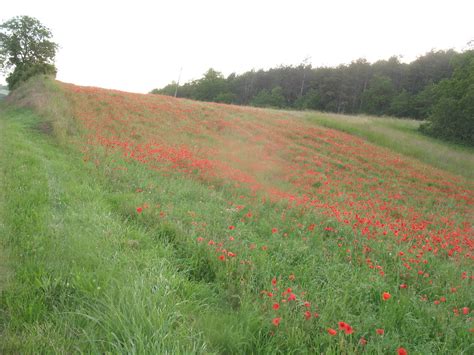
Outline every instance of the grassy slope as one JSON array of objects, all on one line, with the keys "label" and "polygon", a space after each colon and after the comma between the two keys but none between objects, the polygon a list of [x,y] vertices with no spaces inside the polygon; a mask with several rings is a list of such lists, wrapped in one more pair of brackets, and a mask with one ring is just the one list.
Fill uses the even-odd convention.
[{"label": "grassy slope", "polygon": [[[390,240],[373,244],[371,257],[384,267],[387,277],[379,277],[364,266],[365,258],[343,228],[335,237],[330,230],[313,234],[305,228],[310,224],[336,226],[333,218],[288,208],[285,203],[261,203],[259,196],[248,196],[245,189],[188,178],[180,172],[157,173],[138,161],[121,162],[119,155],[96,146],[82,156],[75,145],[67,146],[79,136],[53,136],[41,118],[26,109],[1,112],[2,191],[6,191],[1,212],[4,239],[16,260],[14,281],[0,301],[0,325],[4,341],[0,346],[0,351],[39,352],[172,352],[286,352],[352,352],[361,350],[360,337],[368,339],[368,353],[393,353],[401,345],[412,351],[445,353],[466,350],[470,347],[469,322],[466,316],[453,316],[452,307],[471,306],[469,280],[460,280],[460,272],[472,265],[461,260],[456,262],[428,255],[431,285],[423,280],[404,279],[395,255],[387,252],[386,246],[400,248]],[[272,310],[274,300],[259,291],[272,289],[271,279],[276,276],[278,291],[291,287],[297,296],[297,303],[282,303],[279,312]],[[351,337],[340,334],[335,339],[326,333],[327,327],[337,328],[337,322],[344,320],[357,330]],[[223,243],[226,249],[237,252],[238,258],[220,262],[210,240]],[[310,310],[320,317],[305,321],[303,300],[311,303]],[[433,305],[432,300],[447,294],[447,304],[440,306]],[[65,130],[72,123],[52,122],[57,131]],[[380,301],[382,291],[391,292],[393,302]],[[195,104],[218,113],[222,106]],[[275,316],[283,317],[278,329],[270,323]],[[353,263],[348,261],[346,248],[353,248]],[[375,328],[384,328],[385,336],[376,336]],[[401,282],[409,282],[409,289],[397,289]],[[102,111],[88,105],[99,118]],[[233,159],[230,146],[224,155]],[[247,221],[242,216],[250,212],[254,215]],[[272,235],[272,226],[283,230]],[[206,243],[195,243],[200,236]],[[119,93],[113,97],[126,101]],[[455,285],[457,293],[448,293]],[[193,103],[181,102],[182,108]],[[219,138],[205,136],[205,141]],[[291,237],[283,237],[285,229]]]},{"label": "grassy slope", "polygon": [[322,126],[339,130],[362,137],[370,142],[380,146],[385,147],[433,166],[470,179],[474,179],[474,149],[469,147],[465,147],[444,142],[426,136],[417,131],[421,121],[374,117],[372,116],[351,116],[316,113],[296,113],[296,115],[301,116],[309,121]]}]

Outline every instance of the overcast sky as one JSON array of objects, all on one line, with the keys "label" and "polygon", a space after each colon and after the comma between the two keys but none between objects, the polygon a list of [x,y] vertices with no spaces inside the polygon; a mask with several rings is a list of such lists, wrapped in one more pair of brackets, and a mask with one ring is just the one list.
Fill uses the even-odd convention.
[{"label": "overcast sky", "polygon": [[233,72],[241,73],[253,69],[266,69],[280,65],[298,65],[308,56],[313,67],[338,65],[363,57],[372,62],[399,54],[406,63],[432,49],[465,49],[468,42],[474,39],[474,0],[439,0],[290,0],[176,0],[92,1],[14,0],[2,2],[0,6],[0,21],[4,22],[14,16],[25,15],[35,17],[52,31],[55,40],[60,46],[56,60],[59,80],[80,85],[95,86],[137,92],[147,92],[176,80],[182,67],[181,83],[198,78],[210,67],[222,72],[226,76]]}]

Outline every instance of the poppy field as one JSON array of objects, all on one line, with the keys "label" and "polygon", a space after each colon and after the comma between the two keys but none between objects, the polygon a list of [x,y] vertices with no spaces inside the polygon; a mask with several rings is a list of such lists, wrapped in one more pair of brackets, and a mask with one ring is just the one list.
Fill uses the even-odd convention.
[{"label": "poppy field", "polygon": [[[109,352],[284,353],[441,353],[468,353],[473,350],[474,216],[474,182],[349,134],[320,126],[291,112],[197,102],[157,95],[144,95],[54,83],[77,128],[56,149],[68,152],[59,174],[69,181],[79,178],[91,188],[74,194],[74,182],[59,189],[65,207],[75,205],[84,215],[56,204],[58,225],[69,225],[47,242],[57,250],[56,265],[36,269],[40,280],[38,304],[58,298],[62,300],[44,308],[42,317],[7,326],[8,331],[43,343],[43,350]],[[27,318],[8,293],[3,297],[2,308],[18,311],[18,320]],[[56,335],[69,336],[68,340],[55,343]],[[85,222],[98,214],[105,215],[93,223]]]}]

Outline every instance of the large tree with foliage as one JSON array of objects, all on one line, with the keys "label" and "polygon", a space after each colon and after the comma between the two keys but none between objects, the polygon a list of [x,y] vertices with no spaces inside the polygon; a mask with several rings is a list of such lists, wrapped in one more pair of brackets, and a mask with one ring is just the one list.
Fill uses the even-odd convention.
[{"label": "large tree with foliage", "polygon": [[7,80],[10,90],[14,89],[22,82],[37,74],[45,74],[56,75],[56,69],[54,65],[54,60],[58,45],[51,40],[52,36],[51,31],[36,19],[28,16],[19,16],[11,19],[5,22],[0,25],[0,68],[4,72],[8,74]]},{"label": "large tree with foliage", "polygon": [[436,102],[433,107],[428,123],[421,127],[423,130],[432,135],[451,140],[462,142],[466,144],[474,146],[474,50],[469,50],[454,58],[452,62],[454,69],[453,76],[449,79],[442,80],[434,89],[436,97]]}]

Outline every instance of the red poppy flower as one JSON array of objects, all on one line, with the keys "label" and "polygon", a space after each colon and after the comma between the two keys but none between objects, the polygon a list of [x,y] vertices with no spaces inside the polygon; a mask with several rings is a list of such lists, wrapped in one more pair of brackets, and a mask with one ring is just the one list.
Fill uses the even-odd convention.
[{"label": "red poppy flower", "polygon": [[137,207],[136,209],[137,213],[142,213],[143,209],[142,207]]},{"label": "red poppy flower", "polygon": [[277,279],[274,277],[271,282],[273,286],[276,286],[277,282]]},{"label": "red poppy flower", "polygon": [[309,320],[311,317],[312,316],[310,311],[305,311],[304,314],[306,320]]},{"label": "red poppy flower", "polygon": [[407,355],[408,353],[406,349],[402,347],[401,347],[397,349],[397,354],[400,355]]},{"label": "red poppy flower", "polygon": [[230,230],[234,230],[235,228],[235,226],[231,225],[227,228]]},{"label": "red poppy flower", "polygon": [[274,303],[272,307],[274,310],[278,310],[280,307],[281,306],[277,303]]},{"label": "red poppy flower", "polygon": [[353,333],[353,329],[348,323],[342,322],[338,322],[338,325],[340,330],[344,330],[345,334],[349,334],[348,335]]},{"label": "red poppy flower", "polygon": [[468,315],[469,313],[469,307],[464,307],[463,306],[462,311],[464,315]]},{"label": "red poppy flower", "polygon": [[345,334],[348,335],[352,334],[354,330],[353,329],[350,325],[346,324],[346,326],[344,330]]},{"label": "red poppy flower", "polygon": [[274,234],[278,232],[278,229],[276,228],[272,228],[272,233]]},{"label": "red poppy flower", "polygon": [[220,255],[219,258],[219,260],[224,261],[225,261],[225,256],[224,255]]},{"label": "red poppy flower", "polygon": [[385,301],[391,298],[391,294],[387,292],[384,292],[382,296],[384,301]]},{"label": "red poppy flower", "polygon": [[384,335],[384,329],[376,329],[376,333],[380,335]]},{"label": "red poppy flower", "polygon": [[327,331],[329,335],[334,336],[337,334],[337,331],[331,328],[330,329],[329,327]]},{"label": "red poppy flower", "polygon": [[278,318],[274,318],[272,321],[273,325],[278,326],[279,326],[279,325],[281,321],[281,317],[277,317]]}]

